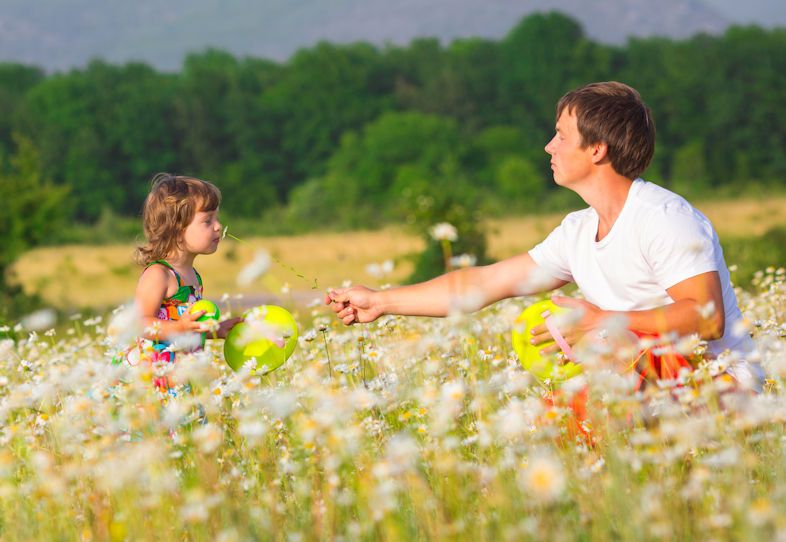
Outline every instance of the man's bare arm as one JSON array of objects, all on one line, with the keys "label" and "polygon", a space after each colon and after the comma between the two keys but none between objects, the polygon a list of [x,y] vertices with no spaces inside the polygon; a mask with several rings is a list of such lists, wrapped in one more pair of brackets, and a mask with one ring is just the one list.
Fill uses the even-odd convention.
[{"label": "man's bare arm", "polygon": [[345,324],[372,321],[384,314],[419,316],[446,316],[453,310],[474,311],[506,298],[551,290],[562,286],[566,282],[547,275],[534,261],[527,252],[490,265],[457,270],[422,283],[380,291],[376,291],[360,286],[333,290],[325,298],[326,303],[333,304],[333,310]]},{"label": "man's bare arm", "polygon": [[[560,330],[568,344],[575,344],[580,338],[591,330],[603,327],[604,321],[613,316],[623,316],[628,320],[627,328],[641,332],[655,334],[675,333],[681,336],[689,335],[695,333],[703,340],[716,340],[723,336],[725,329],[725,311],[719,274],[714,271],[690,277],[666,290],[675,303],[652,309],[637,311],[605,311],[584,300],[559,297],[553,300],[559,305],[582,311],[582,317],[568,329]],[[533,329],[533,344],[540,344],[553,340],[545,325],[540,325]],[[548,353],[557,350],[556,345],[543,350]]]}]

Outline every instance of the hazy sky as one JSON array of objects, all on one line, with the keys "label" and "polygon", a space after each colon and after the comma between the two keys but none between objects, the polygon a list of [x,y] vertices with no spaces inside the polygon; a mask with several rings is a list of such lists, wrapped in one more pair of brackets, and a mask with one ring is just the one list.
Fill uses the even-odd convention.
[{"label": "hazy sky", "polygon": [[747,23],[758,23],[764,26],[786,26],[786,0],[701,0],[707,5],[715,8],[729,19],[736,22]]},{"label": "hazy sky", "polygon": [[84,65],[97,55],[110,62],[143,61],[162,69],[178,70],[187,51],[199,51],[210,45],[238,54],[284,60],[300,47],[308,47],[320,40],[343,42],[361,40],[379,44],[387,41],[402,44],[419,35],[436,36],[445,41],[471,34],[499,40],[526,11],[556,7],[580,20],[588,36],[598,41],[622,44],[628,35],[685,37],[700,31],[718,34],[730,23],[786,27],[786,0],[483,0],[269,0],[130,0],[0,0],[0,60],[28,63],[53,71]]}]

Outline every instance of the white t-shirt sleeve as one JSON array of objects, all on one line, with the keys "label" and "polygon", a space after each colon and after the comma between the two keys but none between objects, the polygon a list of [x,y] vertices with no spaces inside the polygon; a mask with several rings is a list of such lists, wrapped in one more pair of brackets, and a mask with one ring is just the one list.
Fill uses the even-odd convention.
[{"label": "white t-shirt sleeve", "polygon": [[567,229],[564,221],[558,226],[548,235],[546,239],[531,249],[529,254],[538,265],[550,275],[560,280],[572,282],[573,278],[567,256],[569,243],[566,238],[567,234]]},{"label": "white t-shirt sleeve", "polygon": [[644,252],[656,279],[662,288],[667,289],[683,281],[700,274],[719,270],[716,257],[716,247],[714,231],[709,221],[689,210],[679,208],[671,210],[667,209],[653,213],[652,219],[647,221],[646,232],[644,236]]}]

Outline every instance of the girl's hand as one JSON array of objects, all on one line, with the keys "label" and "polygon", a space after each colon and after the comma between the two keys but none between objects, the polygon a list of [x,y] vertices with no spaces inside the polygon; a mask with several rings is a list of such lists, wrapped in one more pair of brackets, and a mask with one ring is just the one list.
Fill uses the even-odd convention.
[{"label": "girl's hand", "polygon": [[217,332],[217,337],[222,339],[226,337],[229,332],[234,326],[243,321],[243,318],[239,317],[228,319],[221,322],[219,324]]},{"label": "girl's hand", "polygon": [[178,332],[183,333],[199,333],[205,331],[205,327],[203,322],[196,321],[203,316],[207,312],[203,310],[192,313],[187,312],[182,315],[179,320],[176,321],[175,326]]}]

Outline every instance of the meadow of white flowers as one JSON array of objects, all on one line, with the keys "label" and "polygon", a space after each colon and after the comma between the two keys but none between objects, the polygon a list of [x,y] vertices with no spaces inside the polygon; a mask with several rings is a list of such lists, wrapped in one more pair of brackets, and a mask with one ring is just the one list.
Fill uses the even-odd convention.
[{"label": "meadow of white flowers", "polygon": [[570,410],[542,401],[548,386],[524,372],[510,346],[511,323],[530,299],[505,302],[473,315],[436,319],[386,317],[372,324],[344,328],[318,305],[301,314],[300,345],[284,367],[268,375],[231,371],[222,360],[221,341],[208,341],[204,351],[180,354],[172,377],[190,386],[175,397],[158,394],[150,367],[111,363],[113,352],[137,331],[121,311],[105,318],[75,319],[52,330],[31,331],[12,323],[2,328],[0,343],[0,540],[433,540],[786,539],[786,393],[786,289],[783,269],[770,269],[756,277],[755,293],[739,292],[740,301],[769,376],[763,395],[729,392],[727,380],[710,378],[725,361],[702,365],[694,374],[632,392],[633,377],[590,362],[584,375],[563,385],[564,398],[589,386],[589,437],[569,431]]}]

